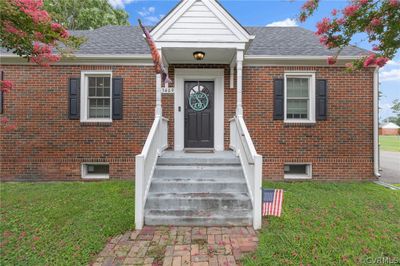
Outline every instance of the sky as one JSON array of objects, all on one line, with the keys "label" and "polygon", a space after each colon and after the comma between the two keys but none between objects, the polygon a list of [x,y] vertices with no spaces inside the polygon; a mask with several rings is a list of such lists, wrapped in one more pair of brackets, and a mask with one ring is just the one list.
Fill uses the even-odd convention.
[{"label": "sky", "polygon": [[[296,18],[304,2],[299,0],[285,0],[280,1],[274,0],[220,0],[221,4],[244,26],[300,26],[315,31],[316,27],[316,23],[324,17],[329,16],[332,9],[342,9],[348,2],[344,0],[322,0],[320,7],[315,14],[304,23],[299,23]],[[129,19],[132,25],[138,25],[137,20],[140,18],[145,25],[154,25],[170,11],[180,0],[108,0],[114,7],[125,9],[130,15]],[[380,120],[393,115],[390,108],[394,99],[400,99],[400,52],[384,67],[380,71],[380,90],[382,94],[380,101]],[[353,40],[353,44],[371,50],[371,46],[368,42],[362,41],[362,34]]]}]

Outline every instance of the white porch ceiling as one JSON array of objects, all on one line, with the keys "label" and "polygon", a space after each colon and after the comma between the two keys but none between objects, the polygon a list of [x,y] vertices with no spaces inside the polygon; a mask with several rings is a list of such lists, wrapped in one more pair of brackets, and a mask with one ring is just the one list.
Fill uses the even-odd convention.
[{"label": "white porch ceiling", "polygon": [[[166,60],[168,64],[230,64],[234,58],[236,54],[236,49],[231,49],[209,48],[162,48],[162,55]],[[193,54],[196,51],[201,51],[205,53],[205,56],[204,60],[198,61],[194,59]]]}]

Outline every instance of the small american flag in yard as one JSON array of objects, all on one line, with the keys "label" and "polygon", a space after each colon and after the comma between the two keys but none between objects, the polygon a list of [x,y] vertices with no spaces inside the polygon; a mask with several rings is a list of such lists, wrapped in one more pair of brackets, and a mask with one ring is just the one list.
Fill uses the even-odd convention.
[{"label": "small american flag in yard", "polygon": [[262,215],[265,216],[269,215],[270,216],[276,216],[281,217],[283,198],[283,190],[281,189],[263,189],[263,198]]}]

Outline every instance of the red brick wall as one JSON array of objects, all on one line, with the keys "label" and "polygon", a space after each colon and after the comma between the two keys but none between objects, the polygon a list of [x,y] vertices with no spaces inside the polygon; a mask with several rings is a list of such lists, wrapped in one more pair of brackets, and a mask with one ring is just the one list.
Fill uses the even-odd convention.
[{"label": "red brick wall", "polygon": [[400,131],[399,129],[384,128],[380,128],[379,131],[380,135],[399,135]]},{"label": "red brick wall", "polygon": [[[122,66],[115,67],[73,66],[53,66],[45,69],[34,66],[2,66],[6,78],[14,81],[15,89],[5,96],[5,113],[18,127],[17,131],[10,133],[2,132],[0,136],[1,176],[2,180],[80,180],[80,166],[82,162],[110,162],[110,178],[134,178],[134,159],[136,154],[140,153],[154,118],[155,96],[155,76],[152,67]],[[245,120],[258,152],[263,155],[264,161],[263,174],[266,179],[283,179],[283,163],[288,162],[302,162],[313,163],[313,178],[325,180],[373,179],[373,105],[372,93],[373,71],[369,70],[351,74],[344,72],[342,68],[328,67],[246,67],[243,72],[244,82],[243,102]],[[281,121],[272,120],[273,88],[273,78],[283,77],[284,70],[315,70],[318,78],[328,79],[329,92],[328,121],[318,121],[315,125],[286,125]],[[84,124],[77,120],[68,120],[68,77],[80,77],[80,70],[104,69],[113,71],[113,77],[124,77],[124,119],[108,124]],[[174,77],[174,68],[193,68],[200,67],[225,69],[225,147],[229,146],[229,127],[228,120],[234,116],[236,103],[236,89],[229,89],[229,65],[175,65],[170,67],[170,77]],[[162,100],[164,115],[170,119],[169,144],[173,148],[173,115],[174,95],[164,94]]]},{"label": "red brick wall", "polygon": [[[346,73],[343,68],[333,67],[245,67],[243,72],[244,84],[244,117],[257,150],[263,157],[263,178],[276,180],[283,178],[285,162],[299,162],[312,163],[313,178],[323,180],[350,179],[359,180],[373,178],[373,70],[369,69],[354,73]],[[318,121],[313,125],[291,124],[285,124],[281,121],[273,121],[273,78],[283,78],[284,70],[316,70],[316,79],[328,79],[328,119],[324,121]]]},{"label": "red brick wall", "polygon": [[[1,162],[0,175],[3,180],[77,180],[81,178],[80,168],[81,162],[110,162],[110,178],[134,178],[134,163],[135,155],[140,153],[154,118],[155,96],[155,78],[153,67],[136,67],[54,66],[47,68],[41,68],[37,66],[3,66],[5,78],[13,81],[15,87],[11,93],[5,95],[4,114],[14,123],[18,126],[17,130],[10,133],[2,132],[0,138],[1,148],[0,152]],[[123,120],[114,121],[110,124],[84,124],[77,120],[68,120],[68,78],[73,77],[80,77],[81,70],[95,70],[93,69],[112,70],[114,77],[124,77],[123,104]]]}]

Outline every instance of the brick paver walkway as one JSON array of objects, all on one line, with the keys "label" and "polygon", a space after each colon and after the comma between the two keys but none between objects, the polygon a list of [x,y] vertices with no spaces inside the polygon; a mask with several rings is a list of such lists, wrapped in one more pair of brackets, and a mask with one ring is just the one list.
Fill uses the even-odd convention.
[{"label": "brick paver walkway", "polygon": [[146,226],[140,231],[128,232],[115,238],[111,239],[104,249],[97,257],[92,264],[97,266],[102,265],[144,265],[153,266],[157,265],[176,266],[184,265],[199,266],[227,266],[238,265],[240,258],[244,253],[254,251],[258,243],[258,239],[255,231],[250,227],[152,227]]}]

